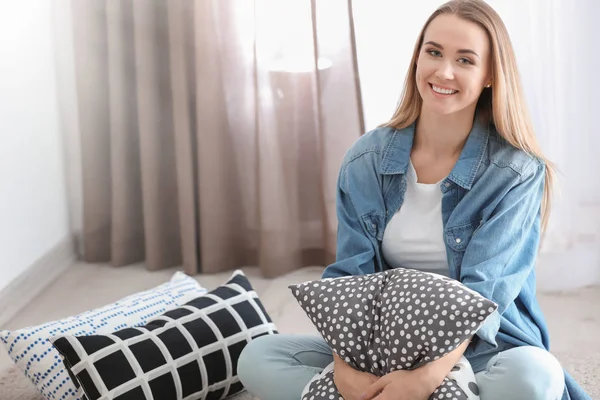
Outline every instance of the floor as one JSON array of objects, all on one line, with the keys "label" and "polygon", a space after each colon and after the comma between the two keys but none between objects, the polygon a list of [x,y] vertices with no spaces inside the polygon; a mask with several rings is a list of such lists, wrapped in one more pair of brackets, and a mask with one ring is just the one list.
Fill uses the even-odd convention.
[{"label": "floor", "polygon": [[[141,265],[123,268],[114,268],[102,265],[77,264],[70,269],[16,317],[0,329],[15,329],[61,318],[104,305],[136,292],[148,289],[168,280],[176,269],[151,272],[146,271]],[[592,287],[561,293],[544,293],[539,295],[540,302],[547,318],[551,334],[552,352],[582,385],[593,399],[600,399],[600,287]],[[280,331],[284,333],[315,333],[314,328],[287,289],[287,285],[318,278],[323,269],[319,267],[309,267],[272,280],[264,279],[256,268],[243,268]],[[5,351],[0,349],[0,400],[39,400],[34,387],[13,366]],[[226,281],[231,272],[212,275],[197,275],[197,280],[204,286],[211,289]]]}]

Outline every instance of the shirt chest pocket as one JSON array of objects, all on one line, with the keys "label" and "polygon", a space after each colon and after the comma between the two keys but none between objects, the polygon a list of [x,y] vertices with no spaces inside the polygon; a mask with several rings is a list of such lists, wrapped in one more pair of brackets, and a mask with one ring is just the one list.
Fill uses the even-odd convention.
[{"label": "shirt chest pocket", "polygon": [[445,236],[446,244],[453,250],[457,252],[464,252],[466,249],[472,237],[483,223],[483,221],[477,220],[466,224],[454,227],[448,228],[447,227]]}]

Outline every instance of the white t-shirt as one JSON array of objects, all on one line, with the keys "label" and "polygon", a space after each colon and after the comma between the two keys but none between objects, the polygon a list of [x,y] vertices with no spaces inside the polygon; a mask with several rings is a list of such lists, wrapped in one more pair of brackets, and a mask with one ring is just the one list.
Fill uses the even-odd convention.
[{"label": "white t-shirt", "polygon": [[418,183],[418,177],[411,161],[407,173],[407,186],[403,203],[399,211],[392,217],[385,230],[382,243],[382,250],[383,256],[390,267],[394,268],[401,267],[437,273],[448,277],[449,273],[445,245],[443,239],[443,227],[441,211],[442,193],[440,187],[441,182],[434,184],[428,184]]}]

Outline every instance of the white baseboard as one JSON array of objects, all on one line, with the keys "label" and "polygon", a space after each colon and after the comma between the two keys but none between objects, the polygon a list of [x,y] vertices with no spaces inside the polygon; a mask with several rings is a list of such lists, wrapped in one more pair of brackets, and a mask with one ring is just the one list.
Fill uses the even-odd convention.
[{"label": "white baseboard", "polygon": [[75,251],[73,238],[69,235],[60,242],[32,265],[0,291],[0,328],[7,323],[32,301],[49,285],[56,279],[69,267],[75,262]]}]

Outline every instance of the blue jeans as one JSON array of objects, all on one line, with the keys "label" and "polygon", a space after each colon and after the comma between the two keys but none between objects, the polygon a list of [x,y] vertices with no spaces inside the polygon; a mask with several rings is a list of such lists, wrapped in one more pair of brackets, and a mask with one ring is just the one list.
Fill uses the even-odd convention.
[{"label": "blue jeans", "polygon": [[[279,334],[260,337],[248,344],[241,355],[238,364],[238,376],[247,389],[262,400],[300,400],[301,393],[311,379],[333,361],[332,350],[320,336],[304,336]],[[564,388],[564,374],[561,365],[548,351],[534,347],[506,347],[506,349],[470,360],[480,391],[480,400],[561,400]]]}]

